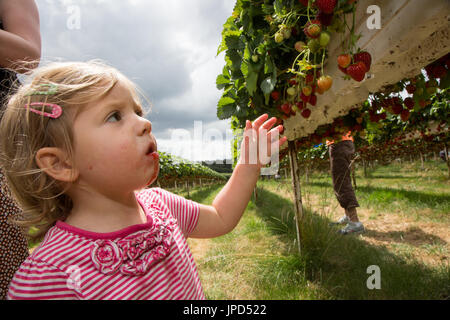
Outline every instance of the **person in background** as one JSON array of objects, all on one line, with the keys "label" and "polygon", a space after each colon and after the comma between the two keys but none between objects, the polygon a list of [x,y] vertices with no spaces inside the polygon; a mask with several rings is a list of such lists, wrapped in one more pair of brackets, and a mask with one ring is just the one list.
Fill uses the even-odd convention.
[{"label": "person in background", "polygon": [[352,160],[352,156],[355,151],[352,134],[350,130],[348,133],[342,136],[342,140],[340,142],[328,141],[326,143],[329,150],[330,163],[333,186],[337,199],[341,207],[345,209],[345,215],[338,220],[335,224],[346,224],[346,226],[338,232],[344,235],[364,232],[364,226],[359,220],[356,209],[359,205],[352,185],[350,176]]},{"label": "person in background", "polygon": [[[41,45],[40,26],[38,9],[34,0],[0,0],[0,122],[2,117],[8,96],[15,91],[15,86],[18,82],[16,73],[23,73],[38,66],[41,54]],[[15,218],[22,213],[12,198],[3,173],[0,166],[0,300],[5,299],[10,282],[18,268],[28,255],[28,246],[26,238],[18,227],[10,223],[10,218]],[[0,144],[4,142],[0,140]]]}]

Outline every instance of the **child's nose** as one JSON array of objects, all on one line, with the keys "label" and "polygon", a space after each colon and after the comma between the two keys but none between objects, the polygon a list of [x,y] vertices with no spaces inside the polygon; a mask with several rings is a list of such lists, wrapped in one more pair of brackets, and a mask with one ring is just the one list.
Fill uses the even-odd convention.
[{"label": "child's nose", "polygon": [[144,118],[142,121],[143,121],[143,128],[141,134],[144,135],[150,134],[152,129],[152,125],[150,121]]}]

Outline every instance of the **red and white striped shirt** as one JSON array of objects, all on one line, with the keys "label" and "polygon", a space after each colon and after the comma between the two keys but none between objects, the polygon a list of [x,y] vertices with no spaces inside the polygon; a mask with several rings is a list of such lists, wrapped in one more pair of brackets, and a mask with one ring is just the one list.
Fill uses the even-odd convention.
[{"label": "red and white striped shirt", "polygon": [[152,188],[136,193],[136,197],[147,216],[147,223],[133,226],[111,233],[96,233],[82,230],[59,221],[47,233],[43,241],[24,262],[16,273],[9,287],[8,299],[184,299],[205,299],[203,291],[192,255],[185,238],[193,231],[197,223],[200,209],[198,203],[191,201],[159,188]]}]

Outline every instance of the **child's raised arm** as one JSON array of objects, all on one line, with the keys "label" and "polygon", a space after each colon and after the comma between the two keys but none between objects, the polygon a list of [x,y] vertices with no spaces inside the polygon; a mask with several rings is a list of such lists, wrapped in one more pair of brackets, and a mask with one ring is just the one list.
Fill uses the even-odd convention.
[{"label": "child's raised arm", "polygon": [[[253,122],[247,121],[243,141],[241,145],[241,156],[239,161],[235,168],[231,177],[227,183],[214,200],[212,206],[200,205],[200,210],[198,222],[196,227],[189,237],[196,238],[210,238],[220,236],[232,231],[239,221],[250,199],[260,174],[261,164],[257,147],[260,139],[266,144],[270,156],[271,145],[277,143],[281,146],[287,141],[286,137],[279,139],[278,133],[283,130],[283,126],[279,126],[271,130],[277,119],[273,118],[267,121],[268,115],[264,114]],[[256,151],[257,155],[250,155],[251,151]],[[250,139],[245,138],[250,135]],[[250,161],[254,159],[258,161]]]}]

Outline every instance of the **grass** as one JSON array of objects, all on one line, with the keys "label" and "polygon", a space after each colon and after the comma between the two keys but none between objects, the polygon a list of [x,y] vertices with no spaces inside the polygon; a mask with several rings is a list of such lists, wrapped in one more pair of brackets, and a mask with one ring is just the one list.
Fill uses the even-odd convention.
[{"label": "grass", "polygon": [[[371,173],[367,179],[363,177],[362,170],[358,170],[356,175],[357,185],[356,193],[358,201],[362,207],[371,208],[380,211],[407,214],[417,220],[433,221],[437,222],[442,221],[450,222],[450,192],[448,192],[450,185],[448,180],[446,180],[446,165],[443,163],[427,162],[424,171],[416,164],[391,165],[386,167],[380,167]],[[317,194],[327,189],[332,192],[331,179],[327,173],[323,173],[315,176],[311,179],[308,186],[309,192]]]},{"label": "grass", "polygon": [[[423,171],[419,164],[393,165],[376,168],[364,179],[361,168],[357,170],[357,197],[362,207],[357,211],[366,227],[366,233],[359,236],[339,236],[334,228],[328,225],[343,213],[336,200],[331,185],[331,179],[328,173],[316,173],[310,176],[309,185],[302,181],[302,193],[304,213],[301,223],[301,254],[299,254],[293,209],[291,183],[287,180],[259,180],[257,198],[253,197],[237,227],[230,233],[222,237],[204,240],[188,239],[194,256],[207,299],[245,299],[272,300],[323,299],[450,299],[449,231],[450,191],[445,164],[427,162]],[[217,184],[189,190],[169,190],[201,203],[211,204],[224,185]],[[381,271],[381,290],[367,288],[368,277],[367,268],[372,265],[378,265]]]},{"label": "grass", "polygon": [[[222,237],[209,240],[189,239],[197,263],[200,276],[208,299],[416,299],[450,299],[450,275],[448,243],[442,234],[448,233],[448,214],[450,210],[450,198],[448,183],[445,179],[446,167],[427,162],[427,171],[421,171],[415,164],[408,166],[393,165],[374,170],[369,178],[364,179],[359,171],[357,175],[358,190],[357,196],[362,207],[370,208],[364,217],[370,227],[365,235],[343,237],[338,235],[335,228],[329,227],[329,222],[342,213],[336,202],[330,183],[331,178],[324,173],[311,176],[309,185],[303,185],[304,214],[301,226],[301,256],[298,251],[292,201],[289,194],[290,181],[258,181],[258,197],[250,202],[240,223],[234,231]],[[370,275],[366,269],[371,265],[378,265],[381,271],[381,290],[368,290],[366,282]],[[222,186],[217,186],[191,193],[192,200],[210,204]],[[393,225],[391,230],[385,230],[381,219],[397,219],[401,226]],[[442,228],[443,233],[425,232],[426,228]],[[430,261],[423,260],[422,256],[433,257]]]}]

